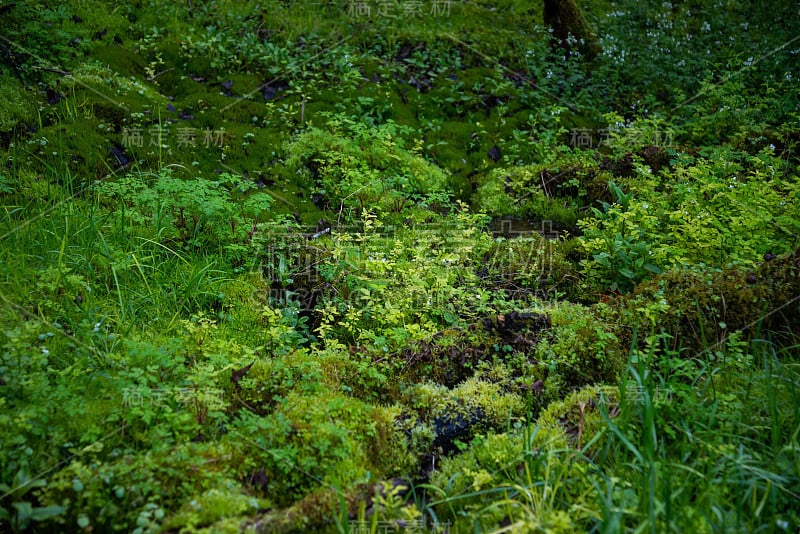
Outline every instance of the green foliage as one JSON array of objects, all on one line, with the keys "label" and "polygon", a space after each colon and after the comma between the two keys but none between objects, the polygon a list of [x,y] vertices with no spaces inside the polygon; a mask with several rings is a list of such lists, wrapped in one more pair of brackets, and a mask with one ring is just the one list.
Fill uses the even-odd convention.
[{"label": "green foliage", "polygon": [[266,474],[266,481],[260,489],[274,502],[285,507],[319,486],[347,486],[387,474],[406,474],[412,462],[399,433],[393,428],[392,411],[367,405],[359,400],[328,392],[314,394],[293,390],[268,413],[260,416],[244,411],[233,424],[236,435],[244,439],[233,462],[242,475],[261,472]]},{"label": "green foliage", "polygon": [[545,333],[542,342],[536,346],[536,359],[551,372],[552,377],[562,381],[564,386],[572,388],[595,382],[599,379],[603,382],[613,382],[624,367],[626,356],[625,349],[620,345],[616,327],[603,319],[602,304],[589,309],[575,304],[564,304],[551,310],[550,315],[553,328]]},{"label": "green foliage", "polygon": [[239,492],[236,481],[231,480],[219,488],[212,488],[183,505],[179,511],[165,521],[163,528],[168,529],[179,528],[186,532],[198,532],[202,531],[201,527],[209,527],[212,532],[227,532],[234,533],[239,532],[242,520],[250,513],[269,507],[269,501],[248,496]]},{"label": "green foliage", "polygon": [[288,157],[286,164],[294,173],[300,173],[308,186],[327,196],[332,204],[340,213],[345,209],[348,223],[353,220],[352,210],[356,210],[356,217],[364,208],[400,212],[406,207],[422,201],[428,196],[442,193],[447,183],[447,174],[440,168],[426,161],[416,153],[420,147],[405,147],[404,136],[408,135],[410,129],[390,121],[376,128],[348,118],[334,116],[327,121],[326,129],[313,128],[301,134],[287,147]]},{"label": "green foliage", "polygon": [[0,85],[0,97],[5,103],[0,113],[0,131],[7,132],[15,128],[19,122],[26,120],[31,115],[30,111],[31,105],[28,95],[4,81]]},{"label": "green foliage", "polygon": [[347,2],[170,2],[17,0],[0,6],[0,101],[0,439],[0,532],[297,532],[426,526],[454,532],[780,532],[797,530],[798,444],[798,237],[800,230],[796,43],[799,18],[791,2],[654,3],[629,1],[581,3],[586,20],[602,39],[602,51],[543,27],[542,9],[520,0],[453,2],[448,13],[397,16],[359,16]]},{"label": "green foliage", "polygon": [[695,266],[719,269],[733,264],[752,268],[766,253],[777,254],[789,251],[796,243],[798,212],[798,182],[794,177],[783,174],[770,154],[764,151],[757,156],[733,157],[716,160],[698,159],[691,163],[677,166],[671,172],[653,176],[646,167],[640,167],[633,193],[623,193],[617,184],[609,182],[617,200],[602,211],[594,209],[595,217],[582,220],[578,223],[584,234],[579,238],[587,256],[582,262],[583,272],[590,287],[607,287],[614,291],[629,292],[639,281],[665,270]]},{"label": "green foliage", "polygon": [[261,215],[268,212],[273,201],[269,195],[261,192],[246,194],[257,187],[251,183],[224,172],[217,181],[203,180],[187,180],[174,177],[170,169],[165,169],[151,181],[141,174],[129,175],[117,182],[105,182],[98,187],[98,193],[104,201],[116,207],[115,215],[120,218],[120,224],[149,227],[148,237],[169,241],[176,240],[183,250],[194,251],[213,249],[237,266],[244,264],[255,252],[253,238]]},{"label": "green foliage", "polygon": [[61,506],[36,506],[28,500],[23,500],[26,494],[32,490],[46,486],[46,481],[42,479],[31,479],[24,469],[20,469],[11,481],[10,486],[0,482],[0,491],[4,493],[0,502],[6,501],[0,508],[0,521],[9,523],[12,532],[23,532],[31,525],[31,521],[36,522],[41,522],[49,520],[62,514],[66,509]]},{"label": "green foliage", "polygon": [[335,289],[320,305],[322,317],[319,333],[324,342],[359,343],[381,352],[389,352],[410,343],[427,339],[444,327],[458,325],[492,308],[492,295],[479,287],[475,273],[476,261],[490,241],[489,236],[478,230],[485,217],[468,213],[464,204],[447,217],[438,217],[432,225],[397,226],[385,229],[375,213],[363,212],[362,232],[354,235],[333,233],[332,239],[336,252],[320,266],[320,274]]}]

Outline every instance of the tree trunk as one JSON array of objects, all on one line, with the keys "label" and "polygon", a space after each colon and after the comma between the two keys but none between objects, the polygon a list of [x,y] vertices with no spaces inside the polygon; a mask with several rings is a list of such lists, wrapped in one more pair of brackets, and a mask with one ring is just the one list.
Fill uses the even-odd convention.
[{"label": "tree trunk", "polygon": [[[544,23],[551,27],[554,35],[560,43],[568,52],[572,49],[578,50],[592,59],[601,51],[600,45],[590,26],[585,19],[579,7],[574,0],[544,0]],[[571,34],[578,42],[572,46],[567,39]]]}]

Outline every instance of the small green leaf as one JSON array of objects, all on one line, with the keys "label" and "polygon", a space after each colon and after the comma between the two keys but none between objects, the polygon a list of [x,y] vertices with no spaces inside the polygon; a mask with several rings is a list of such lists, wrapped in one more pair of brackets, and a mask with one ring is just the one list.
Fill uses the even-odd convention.
[{"label": "small green leaf", "polygon": [[31,517],[33,509],[31,503],[27,502],[15,502],[11,505],[17,510],[17,523],[23,524],[27,523]]},{"label": "small green leaf", "polygon": [[79,527],[83,529],[89,526],[90,522],[87,516],[83,514],[79,516],[77,523]]},{"label": "small green leaf", "polygon": [[37,507],[32,510],[31,519],[38,522],[47,520],[57,516],[63,513],[67,508],[60,506],[48,506],[46,507]]},{"label": "small green leaf", "polygon": [[644,269],[654,274],[660,274],[662,271],[659,267],[653,264],[647,263],[643,265]]}]

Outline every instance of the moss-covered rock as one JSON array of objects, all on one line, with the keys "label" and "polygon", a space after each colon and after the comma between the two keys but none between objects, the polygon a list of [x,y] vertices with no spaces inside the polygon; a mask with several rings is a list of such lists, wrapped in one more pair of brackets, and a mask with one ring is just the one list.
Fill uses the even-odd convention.
[{"label": "moss-covered rock", "polygon": [[607,184],[612,175],[600,168],[597,161],[585,155],[577,154],[557,163],[538,164],[493,170],[483,179],[474,196],[475,207],[495,216],[510,216],[545,221],[568,228],[573,228],[580,217],[580,210],[588,206],[595,206],[600,201],[611,200]]},{"label": "moss-covered rock", "polygon": [[287,147],[288,154],[287,165],[290,171],[305,179],[306,185],[329,198],[332,205],[351,213],[354,209],[357,216],[364,209],[380,207],[385,210],[399,212],[408,204],[413,197],[443,192],[447,183],[447,175],[445,171],[414,154],[403,146],[401,129],[393,124],[387,124],[372,131],[362,124],[341,117],[328,122],[329,131],[313,128],[302,134]]},{"label": "moss-covered rock", "polygon": [[[542,412],[537,421],[537,426],[551,431],[562,430],[566,436],[570,446],[580,449],[596,435],[606,425],[599,411],[604,408],[611,417],[618,413],[619,397],[619,388],[610,386],[590,385],[572,393],[562,400],[552,403]],[[605,405],[602,409],[601,404]]]},{"label": "moss-covered rock", "polygon": [[[735,267],[709,274],[675,270],[656,276],[653,280],[640,284],[633,293],[618,302],[620,316],[630,325],[640,325],[640,335],[647,336],[654,328],[656,333],[664,332],[672,337],[672,347],[697,351],[720,342],[733,332],[744,330],[750,334],[765,330],[786,335],[791,339],[800,333],[800,300],[800,251],[779,257],[768,253],[754,270],[745,270]],[[643,299],[655,302],[664,302],[663,306],[642,306]]]},{"label": "moss-covered rock", "polygon": [[627,361],[627,347],[621,344],[618,326],[602,317],[609,314],[603,310],[602,306],[586,307],[572,303],[562,302],[552,308],[549,313],[553,326],[546,334],[536,348],[535,355],[536,359],[549,369],[550,375],[547,380],[558,379],[562,388],[571,389],[593,383],[612,383],[617,380]]},{"label": "moss-covered rock", "polygon": [[417,384],[405,390],[401,403],[411,409],[406,416],[399,421],[412,442],[421,428],[428,429],[427,439],[416,440],[415,451],[420,457],[431,454],[447,454],[457,450],[456,441],[467,442],[477,432],[506,427],[523,415],[524,405],[520,397],[503,391],[500,385],[473,377],[451,390],[445,387],[427,383]]},{"label": "moss-covered rock", "polygon": [[35,117],[35,99],[18,83],[7,75],[0,77],[0,101],[4,102],[0,110],[0,135],[4,134],[8,134],[27,121],[32,125]]}]

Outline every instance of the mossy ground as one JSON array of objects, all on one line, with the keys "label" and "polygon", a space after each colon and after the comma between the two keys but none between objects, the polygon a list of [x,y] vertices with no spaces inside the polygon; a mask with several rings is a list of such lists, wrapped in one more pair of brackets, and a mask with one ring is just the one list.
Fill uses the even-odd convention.
[{"label": "mossy ground", "polygon": [[422,3],[423,13],[402,12],[415,2],[382,4],[394,17],[368,2],[48,2],[21,0],[0,8],[5,33],[0,41],[0,325],[0,531],[259,532],[348,531],[425,523],[430,530],[547,532],[606,531],[789,531],[798,528],[797,366],[800,208],[796,42],[798,16],[792,3],[725,2],[722,10],[697,2],[581,2],[580,27],[588,22],[603,46],[584,49],[565,35],[550,36],[541,6],[518,0]]}]

